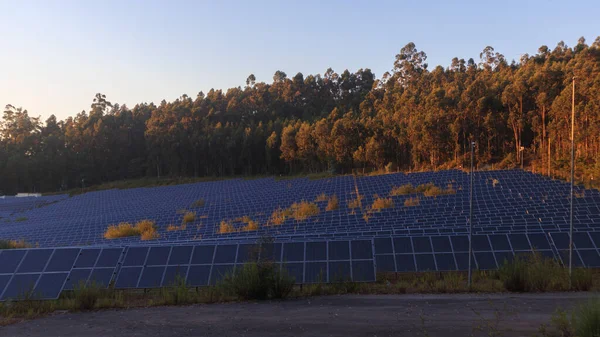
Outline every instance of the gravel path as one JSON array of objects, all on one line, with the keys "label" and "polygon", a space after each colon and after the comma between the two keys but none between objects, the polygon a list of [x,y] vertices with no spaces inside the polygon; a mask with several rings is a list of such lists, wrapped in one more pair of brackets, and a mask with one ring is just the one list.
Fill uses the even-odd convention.
[{"label": "gravel path", "polygon": [[446,336],[450,337],[469,336],[489,336],[491,332],[498,332],[502,336],[534,336],[541,324],[547,323],[558,306],[569,310],[593,295],[589,293],[562,293],[558,294],[454,295],[354,295],[334,296],[276,302],[237,303],[168,307],[158,307],[123,310],[107,310],[88,313],[59,314],[0,328],[0,336],[128,336],[220,336],[379,336]]}]

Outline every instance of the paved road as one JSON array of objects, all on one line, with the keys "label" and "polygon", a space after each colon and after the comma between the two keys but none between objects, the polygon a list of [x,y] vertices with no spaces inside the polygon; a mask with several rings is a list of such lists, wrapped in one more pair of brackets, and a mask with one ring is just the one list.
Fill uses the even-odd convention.
[{"label": "paved road", "polygon": [[122,310],[109,310],[86,313],[60,314],[0,328],[0,336],[128,336],[217,336],[221,337],[232,336],[410,336],[488,336],[492,332],[499,332],[503,336],[534,336],[541,323],[547,323],[557,307],[569,309],[593,295],[589,293],[565,293],[567,294],[478,295],[347,295],[275,302],[218,304],[172,307],[159,307]]}]

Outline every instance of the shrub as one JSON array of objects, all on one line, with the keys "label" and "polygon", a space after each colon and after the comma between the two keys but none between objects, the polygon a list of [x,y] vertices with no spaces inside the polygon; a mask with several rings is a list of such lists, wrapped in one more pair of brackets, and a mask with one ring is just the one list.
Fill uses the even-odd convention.
[{"label": "shrub", "polygon": [[231,223],[231,222],[223,220],[220,224],[218,233],[221,234],[230,233],[235,232],[235,228]]},{"label": "shrub", "polygon": [[428,190],[432,188],[437,187],[432,183],[429,183],[425,184],[421,184],[416,187],[415,191],[418,193],[424,193]]},{"label": "shrub", "polygon": [[425,190],[424,192],[423,190],[423,195],[428,197],[442,195],[443,193],[443,191],[438,187],[434,185]]},{"label": "shrub", "polygon": [[388,208],[392,208],[394,207],[394,203],[392,199],[390,198],[381,198],[376,195],[375,194],[375,199],[371,207],[371,209],[375,210],[379,210]]},{"label": "shrub", "polygon": [[[500,279],[507,290],[512,291],[521,292],[525,291],[530,292],[561,291],[568,289],[568,270],[560,265],[554,259],[544,257],[539,252],[535,252],[526,257],[517,255],[511,262],[506,261],[501,267],[499,271]],[[575,277],[579,277],[577,286],[583,288],[591,286],[591,274],[588,282],[586,271],[578,271],[575,273],[582,273]]]},{"label": "shrub", "polygon": [[416,192],[416,191],[412,184],[409,183],[398,187],[393,187],[391,191],[390,192],[390,196],[395,196],[406,195],[411,194]]},{"label": "shrub", "polygon": [[0,250],[7,249],[31,248],[34,246],[30,244],[23,240],[0,240]]},{"label": "shrub", "polygon": [[191,207],[199,208],[204,206],[205,204],[205,200],[202,198],[197,200],[192,203]]},{"label": "shrub", "polygon": [[364,196],[358,195],[357,198],[352,199],[347,202],[347,207],[350,209],[360,208],[362,207],[361,202]]},{"label": "shrub", "polygon": [[329,197],[327,206],[326,207],[326,211],[331,211],[336,210],[339,208],[339,204],[338,199],[336,195],[333,195]]},{"label": "shrub", "polygon": [[404,206],[407,207],[418,206],[420,203],[420,199],[417,197],[410,197],[404,201]]},{"label": "shrub", "polygon": [[259,226],[259,223],[250,219],[245,223],[247,224],[243,227],[242,228],[243,231],[254,231],[258,230]]},{"label": "shrub", "polygon": [[503,265],[499,268],[500,278],[503,283],[505,288],[509,291],[516,292],[522,292],[527,291],[527,261],[520,256],[515,256],[512,262],[505,260]]},{"label": "shrub", "polygon": [[280,225],[284,223],[285,221],[291,214],[289,210],[279,208],[273,212],[270,219],[270,223],[274,224],[275,225]]},{"label": "shrub", "polygon": [[315,202],[320,202],[327,201],[328,199],[327,195],[325,193],[321,193],[320,196],[319,194],[315,200]]},{"label": "shrub", "polygon": [[582,337],[595,337],[600,336],[600,299],[596,298],[584,304],[579,307],[574,313],[573,325],[574,325],[575,336]]},{"label": "shrub", "polygon": [[109,226],[104,235],[104,239],[112,239],[133,236],[140,236],[142,240],[149,240],[154,239],[159,237],[156,229],[155,222],[151,220],[146,220],[138,221],[134,227],[129,222],[122,222],[117,225],[113,225]]},{"label": "shrub", "polygon": [[82,281],[74,287],[73,292],[76,307],[81,310],[89,310],[93,309],[101,296],[102,296],[103,292],[102,288],[94,282],[92,282],[86,286],[85,281]]},{"label": "shrub", "polygon": [[188,223],[190,223],[194,221],[196,217],[196,213],[194,212],[188,212],[184,215],[183,220],[183,222]]},{"label": "shrub", "polygon": [[112,239],[140,235],[140,232],[128,222],[122,222],[117,225],[110,225],[106,231],[104,235],[104,239]]},{"label": "shrub", "polygon": [[279,270],[278,265],[269,262],[263,263],[257,263],[254,262],[245,264],[239,269],[235,273],[226,275],[220,285],[226,292],[232,293],[244,300],[262,300],[270,298],[284,298],[288,296],[293,288],[295,280],[285,273]]},{"label": "shrub", "polygon": [[587,291],[591,289],[593,285],[593,277],[591,269],[581,268],[573,269],[572,278],[572,290],[581,291]]},{"label": "shrub", "polygon": [[307,201],[302,201],[298,203],[293,203],[290,208],[292,215],[296,220],[301,221],[306,220],[308,217],[317,215],[321,212],[318,207],[315,203],[305,202]]}]

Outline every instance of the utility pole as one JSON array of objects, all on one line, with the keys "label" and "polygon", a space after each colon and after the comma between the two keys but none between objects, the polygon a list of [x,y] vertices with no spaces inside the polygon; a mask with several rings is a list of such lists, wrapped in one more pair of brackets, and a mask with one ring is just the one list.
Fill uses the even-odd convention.
[{"label": "utility pole", "polygon": [[572,105],[571,128],[571,170],[570,193],[570,223],[569,246],[569,288],[573,287],[572,286],[572,271],[573,249],[573,220],[574,198],[574,172],[575,160],[574,133],[574,129],[575,125],[574,121],[575,117],[575,77],[573,77],[573,82],[572,89],[573,87],[572,98]]},{"label": "utility pole", "polygon": [[472,284],[472,262],[473,258],[472,243],[472,235],[473,223],[472,219],[473,213],[473,193],[474,159],[474,154],[475,142],[471,142],[471,156],[470,179],[470,199],[469,203],[470,207],[469,216],[469,251],[468,274],[468,287],[470,291]]}]

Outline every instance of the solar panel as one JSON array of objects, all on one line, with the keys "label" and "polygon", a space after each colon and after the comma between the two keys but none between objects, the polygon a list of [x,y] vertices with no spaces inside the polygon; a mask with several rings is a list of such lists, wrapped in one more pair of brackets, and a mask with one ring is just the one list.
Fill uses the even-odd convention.
[{"label": "solar panel", "polygon": [[166,265],[170,255],[171,247],[169,246],[163,247],[165,246],[159,246],[157,247],[151,247],[150,249],[145,263],[147,266]]},{"label": "solar panel", "polygon": [[139,288],[153,288],[160,287],[162,283],[163,276],[165,272],[166,266],[148,266],[143,269],[138,285]]},{"label": "solar panel", "polygon": [[117,279],[116,278],[115,288],[120,289],[133,288],[137,288],[138,282],[143,268],[140,266],[136,267],[122,267],[119,272]]},{"label": "solar panel", "polygon": [[415,254],[416,266],[417,271],[423,272],[424,271],[435,271],[437,270],[433,254]]},{"label": "solar panel", "polygon": [[16,273],[24,273],[41,272],[44,270],[47,263],[48,262],[53,251],[52,249],[33,249],[27,251],[27,253],[19,266]]},{"label": "solar panel", "polygon": [[203,245],[199,246],[195,246],[193,252],[192,257],[191,264],[212,264],[215,248],[215,246],[210,245],[206,246]]},{"label": "solar panel", "polygon": [[43,299],[53,299],[58,298],[62,290],[67,278],[69,274],[65,272],[59,273],[48,273],[42,274],[37,285],[34,290],[34,296]]},{"label": "solar panel", "polygon": [[397,254],[396,257],[396,270],[399,272],[411,272],[416,271],[415,265],[414,256],[413,254]]},{"label": "solar panel", "polygon": [[327,242],[306,242],[306,261],[327,261]]},{"label": "solar panel", "polygon": [[5,250],[0,252],[0,274],[10,274],[14,273],[21,262],[23,258],[27,252],[27,250]]},{"label": "solar panel", "polygon": [[329,241],[328,251],[329,255],[329,260],[349,260],[350,258],[349,245],[349,241]]},{"label": "solar panel", "polygon": [[329,263],[329,282],[336,282],[351,281],[352,279],[351,265],[350,261],[333,261]]},{"label": "solar panel", "polygon": [[307,262],[305,266],[306,266],[305,278],[304,283],[324,283],[328,282],[327,262]]},{"label": "solar panel", "polygon": [[352,277],[353,281],[358,282],[375,282],[376,278],[373,261],[352,261]]},{"label": "solar panel", "polygon": [[304,261],[304,243],[300,242],[286,242],[283,246],[283,262],[289,262]]},{"label": "solar panel", "polygon": [[214,259],[214,263],[236,263],[237,245],[219,245],[216,247],[216,251]]},{"label": "solar panel", "polygon": [[427,253],[432,252],[431,242],[430,241],[429,237],[413,237],[412,240],[413,245],[415,254],[416,253]]},{"label": "solar panel", "polygon": [[148,247],[129,247],[124,259],[123,266],[139,266],[144,265],[150,248]]},{"label": "solar panel", "polygon": [[210,265],[194,265],[189,267],[189,271],[187,277],[187,283],[191,286],[195,287],[202,286],[207,286],[209,283],[209,279],[210,275],[211,267]]},{"label": "solar panel", "polygon": [[165,272],[162,284],[163,287],[176,285],[181,279],[187,282],[186,278],[189,267],[187,266],[168,266],[165,271]]},{"label": "solar panel", "polygon": [[40,277],[39,273],[34,274],[15,274],[11,279],[5,289],[4,293],[0,296],[0,300],[4,301],[10,299],[19,299],[28,298],[32,296],[36,298],[34,291],[36,283]]}]

